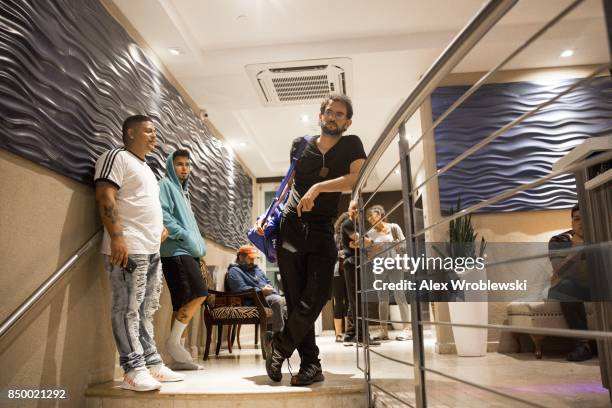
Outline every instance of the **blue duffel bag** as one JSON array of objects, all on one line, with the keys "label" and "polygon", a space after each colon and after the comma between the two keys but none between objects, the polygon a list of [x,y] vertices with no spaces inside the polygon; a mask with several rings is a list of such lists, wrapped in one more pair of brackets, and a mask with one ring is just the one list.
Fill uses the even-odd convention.
[{"label": "blue duffel bag", "polygon": [[252,227],[247,233],[247,237],[256,248],[263,252],[267,260],[272,263],[276,263],[276,245],[280,223],[284,207],[289,195],[290,188],[288,184],[294,173],[296,164],[308,143],[312,140],[312,136],[304,136],[299,145],[292,159],[286,175],[282,181],[275,197],[265,213],[256,218],[259,223],[260,219],[264,234],[262,236],[257,233],[256,227]]}]

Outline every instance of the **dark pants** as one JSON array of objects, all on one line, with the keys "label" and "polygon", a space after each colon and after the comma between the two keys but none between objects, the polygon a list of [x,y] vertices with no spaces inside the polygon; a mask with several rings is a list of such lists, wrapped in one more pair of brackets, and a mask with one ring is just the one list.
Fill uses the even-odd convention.
[{"label": "dark pants", "polygon": [[333,227],[331,223],[305,223],[297,220],[283,219],[281,223],[277,253],[278,263],[288,311],[288,318],[282,331],[275,334],[275,346],[285,358],[289,358],[296,348],[301,358],[302,365],[313,363],[319,364],[319,351],[315,341],[314,323],[330,296],[335,261],[337,256],[337,252],[333,236]]},{"label": "dark pants", "polygon": [[333,276],[333,292],[333,311],[334,319],[342,319],[346,316],[347,312],[348,304],[346,285],[343,269],[343,260],[339,260],[339,276]]},{"label": "dark pants", "polygon": [[357,282],[355,279],[355,264],[345,259],[344,266],[344,271],[347,293],[347,297],[349,301],[349,306],[347,312],[347,318],[346,337],[354,337],[356,333],[357,316],[362,316],[361,309],[361,301],[359,301],[360,297],[356,297],[356,287],[361,287],[360,282],[360,273],[357,277]]},{"label": "dark pants", "polygon": [[560,305],[565,319],[570,329],[588,330],[585,307],[583,302],[578,302],[575,300],[590,300],[590,289],[573,280],[568,279],[564,279],[557,285],[549,289],[548,298],[560,301]]}]

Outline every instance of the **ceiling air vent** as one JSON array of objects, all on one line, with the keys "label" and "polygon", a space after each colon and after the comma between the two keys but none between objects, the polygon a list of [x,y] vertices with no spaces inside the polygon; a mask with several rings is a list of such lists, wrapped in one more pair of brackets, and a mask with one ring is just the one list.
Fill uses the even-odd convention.
[{"label": "ceiling air vent", "polygon": [[338,93],[350,96],[351,80],[351,58],[337,58],[333,59],[286,62],[248,65],[245,67],[251,79],[262,102],[266,106],[276,106],[317,103],[327,95],[331,93]]}]

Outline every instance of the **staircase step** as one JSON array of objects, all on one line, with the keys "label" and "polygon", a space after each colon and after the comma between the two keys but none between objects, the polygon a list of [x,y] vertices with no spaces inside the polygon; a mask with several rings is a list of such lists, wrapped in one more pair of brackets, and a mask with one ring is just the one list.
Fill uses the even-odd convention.
[{"label": "staircase step", "polygon": [[131,408],[142,407],[153,408],[162,407],[185,408],[207,407],[224,408],[254,408],[258,407],[273,408],[298,408],[302,407],[315,408],[353,408],[366,406],[366,388],[365,381],[346,374],[336,374],[324,371],[326,381],[306,387],[293,387],[289,385],[290,375],[285,374],[282,382],[274,383],[265,375],[258,374],[246,377],[240,372],[231,373],[225,372],[217,374],[207,370],[186,372],[187,376],[185,381],[163,384],[161,391],[137,392],[120,389],[118,381],[104,383],[92,386],[85,393],[88,408]]}]

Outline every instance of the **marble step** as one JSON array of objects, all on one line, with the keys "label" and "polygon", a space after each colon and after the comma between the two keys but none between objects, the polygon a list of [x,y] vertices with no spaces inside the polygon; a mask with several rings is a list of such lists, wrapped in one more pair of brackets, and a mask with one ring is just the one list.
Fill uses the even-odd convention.
[{"label": "marble step", "polygon": [[267,377],[259,372],[254,375],[239,373],[232,375],[222,372],[217,375],[213,371],[188,372],[185,382],[165,383],[160,391],[136,392],[119,389],[119,381],[109,382],[92,386],[85,393],[88,408],[135,408],[139,407],[156,408],[166,407],[181,408],[211,407],[220,408],[254,408],[258,407],[271,408],[357,408],[367,406],[366,389],[365,381],[346,374],[335,374],[324,370],[326,381],[306,387],[293,387],[289,385],[290,376],[286,373],[282,382],[273,384]]}]

